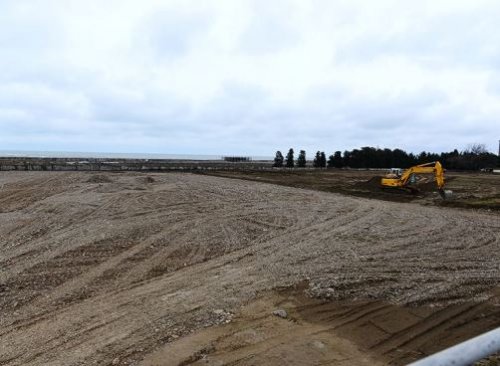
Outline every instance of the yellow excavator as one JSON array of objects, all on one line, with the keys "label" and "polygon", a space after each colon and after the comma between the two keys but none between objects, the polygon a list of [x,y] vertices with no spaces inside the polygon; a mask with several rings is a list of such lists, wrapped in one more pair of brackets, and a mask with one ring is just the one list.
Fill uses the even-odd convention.
[{"label": "yellow excavator", "polygon": [[419,192],[418,188],[411,185],[415,182],[415,174],[434,174],[438,190],[443,199],[451,198],[452,194],[452,191],[444,190],[445,181],[443,165],[438,161],[436,161],[411,167],[407,169],[399,175],[397,174],[391,174],[381,179],[381,184],[383,188],[389,187],[392,188],[397,188],[407,190],[413,193]]}]

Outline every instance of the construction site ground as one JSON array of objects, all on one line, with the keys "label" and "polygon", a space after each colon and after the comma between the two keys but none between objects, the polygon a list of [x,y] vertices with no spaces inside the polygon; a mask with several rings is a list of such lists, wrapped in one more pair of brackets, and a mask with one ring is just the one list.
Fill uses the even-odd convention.
[{"label": "construction site ground", "polygon": [[[500,215],[497,208],[500,191],[500,176],[449,174],[448,189],[455,190],[455,200],[443,204],[430,186],[431,182],[422,182],[423,193],[417,197],[375,189],[376,172],[349,171],[279,172],[216,172],[210,173],[238,179],[187,173],[0,172],[0,366],[29,365],[388,365],[402,365],[494,328],[500,326]],[[482,364],[497,364],[493,359]]]},{"label": "construction site ground", "polygon": [[415,186],[420,192],[411,194],[407,191],[388,188],[383,190],[380,186],[380,179],[386,174],[384,170],[319,169],[284,169],[271,170],[210,170],[199,172],[201,174],[271,183],[293,187],[310,189],[376,199],[398,202],[411,202],[426,205],[436,205],[440,206],[492,210],[500,210],[500,175],[488,173],[466,172],[447,172],[445,189],[454,192],[451,200],[442,200],[438,193],[437,188],[432,175],[419,175],[419,180]]}]

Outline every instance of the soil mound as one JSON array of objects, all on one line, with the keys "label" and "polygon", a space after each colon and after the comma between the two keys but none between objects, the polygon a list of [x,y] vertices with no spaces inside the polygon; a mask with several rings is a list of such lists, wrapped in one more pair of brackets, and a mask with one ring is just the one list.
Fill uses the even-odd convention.
[{"label": "soil mound", "polygon": [[380,176],[375,176],[371,178],[368,181],[359,183],[359,187],[361,188],[361,187],[365,188],[372,189],[380,190],[381,186],[381,179],[384,177]]},{"label": "soil mound", "polygon": [[[414,188],[421,192],[434,192],[438,189],[434,177],[422,177],[415,183],[410,186]],[[381,184],[381,180],[384,176],[375,176],[364,182],[358,183],[358,187],[361,188],[378,191],[382,188]],[[446,183],[451,181],[455,178],[447,178]]]},{"label": "soil mound", "polygon": [[93,175],[85,182],[90,183],[111,183],[112,181],[108,176],[100,174],[95,174],[97,175]]},{"label": "soil mound", "polygon": [[146,184],[150,184],[156,182],[156,181],[153,177],[149,176],[145,177],[136,178],[138,183]]}]

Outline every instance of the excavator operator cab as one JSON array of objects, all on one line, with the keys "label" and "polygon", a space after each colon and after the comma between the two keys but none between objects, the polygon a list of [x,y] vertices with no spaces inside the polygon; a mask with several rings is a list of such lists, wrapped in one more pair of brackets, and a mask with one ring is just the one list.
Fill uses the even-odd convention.
[{"label": "excavator operator cab", "polygon": [[403,173],[403,169],[399,168],[390,168],[387,174],[387,177],[390,178],[397,178],[401,177],[402,173]]},{"label": "excavator operator cab", "polygon": [[391,168],[389,172],[390,174],[394,174],[398,176],[401,176],[403,171],[403,169],[399,168]]}]

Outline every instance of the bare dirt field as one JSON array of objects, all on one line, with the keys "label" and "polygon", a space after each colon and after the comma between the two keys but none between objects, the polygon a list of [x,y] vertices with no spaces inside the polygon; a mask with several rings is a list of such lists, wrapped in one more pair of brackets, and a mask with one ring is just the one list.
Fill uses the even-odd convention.
[{"label": "bare dirt field", "polygon": [[381,189],[380,184],[380,178],[385,174],[384,170],[304,169],[277,169],[275,170],[208,170],[199,173],[208,175],[264,182],[299,188],[304,188],[328,192],[332,192],[361,197],[372,198],[396,202],[412,202],[427,205],[492,210],[500,210],[500,175],[472,172],[447,172],[445,189],[453,191],[453,199],[444,202],[438,194],[432,175],[420,175],[421,180],[417,186],[421,192],[417,194],[411,194],[407,192],[390,189]]},{"label": "bare dirt field", "polygon": [[[378,200],[249,181],[191,174],[12,172],[1,172],[0,181],[0,365],[322,365],[402,365],[500,325],[500,217],[498,211],[474,210]],[[278,308],[287,311],[285,319],[271,314]]]}]

